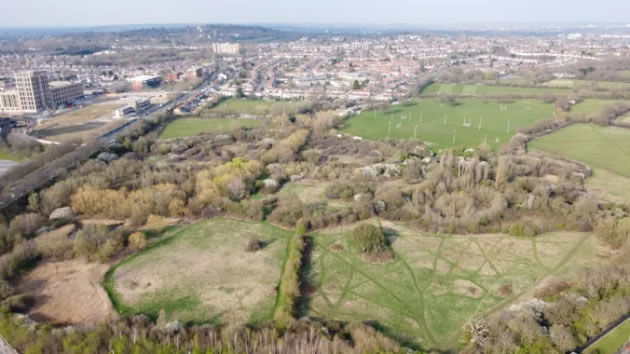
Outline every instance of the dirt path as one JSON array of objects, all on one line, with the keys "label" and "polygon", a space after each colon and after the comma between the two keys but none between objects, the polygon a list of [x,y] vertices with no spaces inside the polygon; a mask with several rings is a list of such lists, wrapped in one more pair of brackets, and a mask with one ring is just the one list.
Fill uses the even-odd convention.
[{"label": "dirt path", "polygon": [[29,314],[34,319],[60,325],[70,324],[77,325],[96,325],[104,322],[114,316],[113,307],[106,293],[101,285],[105,274],[108,269],[108,265],[92,263],[76,260],[53,262],[44,263],[36,268],[24,277],[18,287],[19,291],[31,294],[35,297],[35,304]]}]

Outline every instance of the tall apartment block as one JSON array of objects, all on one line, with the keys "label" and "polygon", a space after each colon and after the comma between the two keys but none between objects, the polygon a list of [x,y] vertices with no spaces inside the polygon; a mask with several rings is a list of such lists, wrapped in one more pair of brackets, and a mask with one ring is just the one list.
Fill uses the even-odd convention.
[{"label": "tall apartment block", "polygon": [[49,86],[48,76],[45,71],[24,71],[15,73],[16,87],[23,112],[34,113],[46,110],[54,106]]}]

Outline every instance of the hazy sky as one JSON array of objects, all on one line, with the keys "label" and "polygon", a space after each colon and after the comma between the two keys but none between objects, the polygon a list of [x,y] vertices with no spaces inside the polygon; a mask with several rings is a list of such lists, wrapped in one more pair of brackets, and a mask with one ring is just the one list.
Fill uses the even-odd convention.
[{"label": "hazy sky", "polygon": [[0,26],[91,26],[119,24],[170,23],[351,23],[402,24],[504,23],[513,22],[525,23],[576,22],[630,22],[630,0],[312,0],[308,1],[298,0],[86,0],[0,0]]}]

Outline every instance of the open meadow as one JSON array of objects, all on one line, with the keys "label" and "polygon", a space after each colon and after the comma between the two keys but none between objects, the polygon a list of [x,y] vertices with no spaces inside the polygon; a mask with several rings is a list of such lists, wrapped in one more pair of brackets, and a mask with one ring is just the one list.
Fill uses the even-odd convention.
[{"label": "open meadow", "polygon": [[588,233],[560,232],[546,234],[533,238],[520,238],[499,234],[458,236],[428,234],[416,231],[399,224],[383,222],[384,229],[395,254],[394,260],[384,264],[368,263],[359,257],[352,240],[351,231],[356,225],[342,227],[315,233],[311,276],[316,285],[316,290],[310,299],[312,314],[326,318],[350,321],[371,321],[385,332],[398,336],[403,342],[420,344],[423,348],[456,349],[460,337],[467,322],[508,304],[525,294],[529,293],[545,278],[551,276],[561,277],[570,272],[573,265],[594,262],[597,247],[595,239]]},{"label": "open meadow", "polygon": [[611,100],[603,99],[587,99],[573,106],[572,106],[570,111],[571,115],[582,115],[588,118],[595,117],[604,113],[605,113],[606,109],[624,101]]},{"label": "open meadow", "polygon": [[433,83],[427,87],[421,92],[422,94],[453,95],[486,96],[521,95],[532,95],[541,96],[546,94],[561,95],[566,95],[572,91],[566,88],[546,87],[525,87],[511,86],[459,84],[439,83]]},{"label": "open meadow", "polygon": [[279,113],[286,112],[289,114],[297,110],[301,103],[297,101],[269,101],[252,99],[238,98],[231,98],[224,100],[219,104],[211,108],[205,109],[200,112],[201,117],[217,117],[236,116],[259,117],[266,117],[274,113],[278,114]]},{"label": "open meadow", "polygon": [[549,135],[533,140],[529,145],[531,149],[583,162],[591,166],[604,169],[630,179],[630,129],[615,127],[603,127],[592,124],[574,124]]},{"label": "open meadow", "polygon": [[[267,224],[221,218],[205,221],[168,231],[161,239],[144,250],[121,263],[109,272],[105,284],[116,307],[123,314],[142,313],[156,318],[160,310],[164,310],[169,320],[177,319],[184,322],[234,324],[256,323],[271,317],[275,302],[277,287],[289,237],[292,233]],[[258,238],[264,245],[262,249],[254,252],[247,251],[248,243],[254,238]]]},{"label": "open meadow", "polygon": [[370,139],[380,139],[389,137],[399,139],[416,139],[424,141],[427,145],[436,150],[455,147],[460,148],[476,148],[485,142],[494,149],[504,144],[522,127],[529,126],[540,120],[554,117],[552,104],[546,104],[539,100],[515,100],[511,103],[504,104],[492,100],[470,99],[458,99],[456,104],[442,103],[438,98],[413,99],[409,103],[391,106],[389,112],[365,111],[358,115],[350,117],[342,128],[342,132]]},{"label": "open meadow", "polygon": [[627,187],[630,182],[630,129],[615,127],[603,127],[591,124],[575,124],[548,135],[534,140],[528,144],[529,150],[549,154],[583,162],[593,168],[593,176],[586,181],[586,188],[594,192],[604,195],[609,199],[621,201],[630,199],[630,188]]},{"label": "open meadow", "polygon": [[200,119],[194,118],[180,118],[168,124],[160,136],[160,139],[170,139],[197,135],[203,133],[215,134],[224,133],[243,127],[258,127],[263,121],[254,119],[217,118]]}]

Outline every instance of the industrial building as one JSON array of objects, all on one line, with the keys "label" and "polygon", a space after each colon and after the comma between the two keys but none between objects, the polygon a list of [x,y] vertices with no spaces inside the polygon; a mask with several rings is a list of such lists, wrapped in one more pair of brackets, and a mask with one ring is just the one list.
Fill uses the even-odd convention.
[{"label": "industrial building", "polygon": [[158,87],[161,83],[162,78],[160,76],[150,75],[144,75],[126,79],[131,83],[132,89],[136,91],[140,91],[147,87],[153,88]]}]

